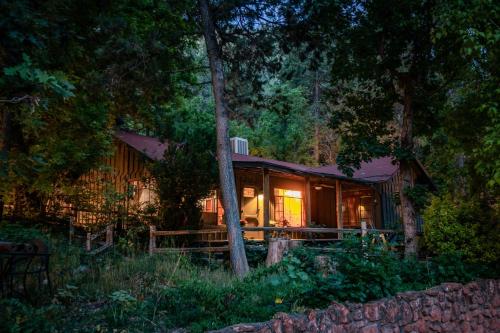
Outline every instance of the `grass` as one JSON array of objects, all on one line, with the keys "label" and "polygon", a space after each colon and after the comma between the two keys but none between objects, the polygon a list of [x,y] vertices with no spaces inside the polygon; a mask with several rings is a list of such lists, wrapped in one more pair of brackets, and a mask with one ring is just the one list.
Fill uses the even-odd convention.
[{"label": "grass", "polygon": [[[344,240],[344,249],[330,258],[338,264],[336,273],[325,276],[323,271],[319,272],[316,263],[316,253],[303,249],[298,249],[287,256],[281,264],[268,268],[258,266],[243,280],[236,279],[222,262],[212,261],[201,265],[190,257],[176,254],[149,255],[130,248],[137,246],[123,239],[109,251],[99,256],[88,256],[78,244],[69,245],[65,233],[51,232],[43,227],[30,228],[25,226],[5,224],[0,226],[0,239],[18,241],[43,237],[49,242],[53,255],[51,259],[51,279],[54,285],[54,294],[48,295],[43,289],[34,291],[30,300],[0,299],[0,332],[163,332],[182,327],[191,332],[201,332],[241,322],[267,321],[277,312],[297,312],[312,307],[325,307],[333,300],[362,302],[392,295],[402,290],[421,289],[446,281],[466,282],[486,272],[491,275],[492,270],[473,270],[455,257],[438,258],[424,262],[402,260],[391,252],[375,247],[362,247],[359,240]],[[254,255],[256,263],[262,259],[260,254]],[[496,270],[494,276],[499,276]]]},{"label": "grass", "polygon": [[[54,294],[50,297],[45,288],[32,290],[29,300],[4,300],[0,302],[0,331],[10,332],[77,331],[88,332],[113,330],[117,328],[129,331],[142,331],[161,332],[179,325],[191,327],[191,331],[201,331],[208,327],[216,327],[222,324],[209,320],[201,326],[191,322],[193,317],[189,315],[180,320],[175,304],[180,298],[188,298],[178,293],[190,293],[189,288],[206,289],[221,294],[230,290],[241,281],[237,280],[225,265],[212,262],[207,265],[194,265],[190,257],[178,254],[159,254],[151,256],[148,254],[115,247],[101,255],[91,256],[84,252],[81,244],[69,245],[65,234],[50,232],[42,226],[28,227],[20,225],[2,224],[0,228],[0,239],[21,242],[36,238],[45,239],[50,245],[52,255],[50,261],[50,275],[53,286]],[[204,295],[198,295],[189,301],[203,303],[208,299],[195,299]],[[37,288],[33,285],[29,288]]]}]

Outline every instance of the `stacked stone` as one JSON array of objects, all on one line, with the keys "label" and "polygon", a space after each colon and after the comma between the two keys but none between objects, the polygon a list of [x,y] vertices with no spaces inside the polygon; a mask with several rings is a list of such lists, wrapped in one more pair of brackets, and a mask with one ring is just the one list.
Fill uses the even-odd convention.
[{"label": "stacked stone", "polygon": [[394,297],[384,299],[364,304],[350,303],[342,304],[334,302],[325,310],[311,310],[303,314],[292,314],[278,313],[273,320],[262,323],[235,325],[215,332],[224,333],[244,332],[251,333],[289,333],[293,332],[314,333],[324,332],[333,333],[392,333],[459,332],[496,333],[500,332],[500,280],[480,280],[466,285],[455,283],[446,283],[428,290],[399,293]]}]

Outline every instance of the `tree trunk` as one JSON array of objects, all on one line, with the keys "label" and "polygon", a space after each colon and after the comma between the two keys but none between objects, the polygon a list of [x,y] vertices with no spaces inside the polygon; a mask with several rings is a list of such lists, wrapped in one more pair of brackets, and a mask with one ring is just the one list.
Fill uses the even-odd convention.
[{"label": "tree trunk", "polygon": [[314,89],[313,98],[313,106],[314,128],[314,159],[316,163],[320,164],[320,131],[319,126],[320,92],[320,85],[319,74],[316,70],[315,77]]},{"label": "tree trunk", "polygon": [[[417,256],[417,243],[416,216],[414,207],[412,201],[406,194],[406,189],[411,189],[414,185],[414,174],[412,168],[413,161],[407,157],[405,157],[399,161],[400,165],[400,173],[401,179],[399,191],[401,200],[402,210],[402,217],[405,240],[405,257]],[[403,86],[403,97],[404,101],[402,123],[400,138],[401,147],[408,152],[413,152],[413,136],[412,132],[413,120],[412,97],[412,88],[408,79]]]},{"label": "tree trunk", "polygon": [[[6,175],[10,174],[9,173],[9,165],[8,161],[13,139],[13,116],[11,111],[7,107],[3,107],[1,111],[2,111],[2,135],[1,140],[2,148],[0,156],[0,171]],[[4,198],[7,193],[0,193],[0,222],[3,218],[4,210]],[[6,191],[6,186],[0,190]]]},{"label": "tree trunk", "polygon": [[270,238],[268,246],[268,254],[266,260],[266,266],[268,267],[280,262],[282,259],[284,254],[289,248],[290,240],[286,238]]},{"label": "tree trunk", "polygon": [[239,211],[237,201],[234,175],[232,163],[231,152],[228,129],[229,129],[228,112],[224,95],[225,85],[222,60],[218,43],[216,36],[215,26],[209,9],[208,0],[200,0],[199,5],[210,68],[212,80],[212,88],[215,101],[216,110],[217,154],[219,169],[220,184],[227,228],[231,264],[234,271],[237,276],[242,277],[248,273],[249,269],[244,246],[243,238],[239,221]]}]

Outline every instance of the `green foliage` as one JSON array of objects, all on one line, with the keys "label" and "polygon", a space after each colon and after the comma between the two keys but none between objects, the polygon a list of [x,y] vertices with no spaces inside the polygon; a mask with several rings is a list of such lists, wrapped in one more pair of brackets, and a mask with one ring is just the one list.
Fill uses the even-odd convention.
[{"label": "green foliage", "polygon": [[302,306],[323,306],[332,300],[343,301],[352,301],[363,302],[392,295],[404,288],[404,282],[401,277],[400,260],[395,253],[389,251],[379,245],[372,245],[370,237],[363,240],[348,237],[334,253],[318,257],[318,254],[304,248],[294,251],[291,257],[284,260],[285,273],[283,283],[290,283],[293,289],[301,295],[299,299],[303,299]]},{"label": "green foliage", "polygon": [[[242,280],[236,279],[226,268],[213,266],[211,268],[194,265],[189,257],[174,255],[151,255],[129,252],[126,256],[115,250],[97,257],[83,256],[80,246],[69,246],[56,234],[48,234],[53,255],[51,259],[51,276],[56,291],[53,298],[40,298],[33,304],[11,299],[0,300],[0,330],[8,332],[42,332],[65,331],[102,332],[125,329],[131,332],[153,331],[160,328],[165,331],[182,327],[191,332],[201,332],[243,322],[266,321],[278,312],[296,312],[311,307],[326,307],[332,300],[362,302],[393,295],[400,291],[424,289],[440,283],[454,281],[464,283],[478,277],[498,277],[499,271],[463,262],[458,254],[449,254],[422,261],[413,258],[404,260],[378,243],[372,244],[370,238],[348,238],[331,252],[321,254],[308,248],[298,248],[287,255],[281,263],[268,268],[258,267]],[[13,227],[4,225],[0,229],[0,235],[21,234],[30,235],[41,230],[34,228]]]},{"label": "green foliage", "polygon": [[472,262],[494,263],[499,261],[500,257],[500,231],[498,223],[498,213],[493,210],[486,204],[475,198],[465,199],[456,199],[449,196],[441,197],[434,197],[424,214],[424,218],[425,222],[424,226],[425,244],[432,252],[444,255],[458,252],[462,254],[465,259]]},{"label": "green foliage", "polygon": [[153,165],[153,173],[158,184],[158,192],[160,199],[160,209],[161,217],[160,222],[163,228],[197,227],[201,217],[201,213],[199,205],[200,199],[207,197],[211,191],[215,188],[217,179],[217,171],[215,155],[215,124],[213,115],[202,108],[202,104],[195,100],[186,101],[178,107],[167,108],[164,115],[165,123],[165,136],[168,141],[168,146],[163,160]]},{"label": "green foliage", "polygon": [[124,290],[119,290],[112,293],[109,297],[111,303],[111,307],[112,319],[115,325],[121,323],[136,309],[137,303],[137,299]]},{"label": "green foliage", "polygon": [[465,263],[459,253],[454,253],[444,256],[438,256],[426,261],[420,261],[414,258],[402,259],[395,253],[380,245],[374,244],[370,236],[364,239],[354,238],[348,238],[331,254],[318,256],[316,252],[303,248],[295,249],[280,265],[279,274],[271,275],[271,281],[283,299],[294,299],[293,307],[323,307],[333,300],[364,302],[389,296],[402,291],[424,289],[445,282],[452,281],[465,283],[479,276],[490,277],[497,276],[499,272],[490,266],[489,271],[484,266]]},{"label": "green foliage", "polygon": [[5,221],[1,221],[0,226],[0,240],[13,242],[17,242],[21,243],[36,239],[47,240],[47,237],[40,229],[33,227],[28,228],[19,224],[12,224]]},{"label": "green foliage", "polygon": [[416,184],[412,187],[408,187],[404,188],[405,195],[409,197],[413,204],[417,212],[419,212],[425,208],[429,204],[430,198],[430,192],[427,185]]},{"label": "green foliage", "polygon": [[52,332],[56,331],[60,322],[61,308],[57,305],[49,305],[36,308],[28,304],[23,303],[19,300],[15,299],[0,299],[0,331],[7,333],[22,333]]},{"label": "green foliage", "polygon": [[311,115],[303,111],[309,107],[303,87],[293,87],[286,83],[277,81],[264,85],[263,100],[255,111],[249,127],[245,122],[234,120],[232,124],[231,135],[248,138],[250,151],[252,155],[300,163],[309,163],[313,161],[310,155],[312,144],[311,137],[313,128]]},{"label": "green foliage", "polygon": [[158,132],[162,105],[185,93],[185,83],[192,81],[192,72],[183,69],[192,65],[192,56],[185,50],[193,45],[193,22],[184,14],[192,8],[192,4],[178,1],[156,2],[140,2],[117,1],[112,3],[68,1],[20,1],[1,1],[0,11],[5,14],[0,19],[0,88],[2,92],[0,107],[3,131],[0,137],[0,197],[7,203],[11,194],[29,199],[26,205],[18,198],[15,203],[17,213],[30,216],[44,213],[40,208],[48,196],[67,191],[80,175],[98,166],[110,152],[111,135],[116,119],[131,117],[144,128]]},{"label": "green foliage", "polygon": [[[403,281],[399,275],[399,270],[398,259],[395,253],[389,251],[380,246],[376,246],[368,245],[353,239],[354,240],[346,240],[346,244],[343,250],[334,259],[338,268],[338,275],[329,284],[333,286],[338,298],[342,300],[352,299],[356,301],[363,302],[368,300],[380,298],[395,294],[401,287]],[[370,237],[363,241],[370,243]]]},{"label": "green foliage", "polygon": [[74,97],[73,89],[75,89],[74,85],[69,82],[63,77],[61,73],[55,74],[57,73],[51,74],[38,68],[35,68],[30,58],[27,54],[23,53],[22,57],[23,61],[21,64],[11,67],[4,68],[4,73],[9,80],[14,80],[19,79],[24,82],[29,84],[42,86],[41,87],[46,90],[51,90],[56,94],[64,98]]}]

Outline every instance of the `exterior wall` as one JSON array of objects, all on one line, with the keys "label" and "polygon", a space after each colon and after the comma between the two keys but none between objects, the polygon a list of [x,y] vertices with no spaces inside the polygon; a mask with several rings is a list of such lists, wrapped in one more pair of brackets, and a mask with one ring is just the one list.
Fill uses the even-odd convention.
[{"label": "exterior wall", "polygon": [[[365,219],[369,223],[369,227],[381,228],[381,201],[378,192],[372,187],[365,185],[348,182],[341,182],[344,184],[342,193],[344,209],[346,211],[350,198],[356,199],[356,204],[352,218],[357,220],[350,227],[360,227],[360,220]],[[314,178],[310,180],[311,196],[311,222],[315,225],[333,228],[337,227],[337,216],[335,180]],[[306,179],[297,175],[274,172],[270,172],[270,225],[280,225],[275,212],[277,201],[274,190],[278,188],[301,192],[302,200],[302,228],[307,226],[306,215],[307,204],[306,187]],[[243,169],[236,168],[235,172],[238,201],[241,213],[241,219],[244,224],[250,220],[254,221],[254,216],[248,218],[247,214],[248,208],[247,201],[242,194],[245,187],[254,189],[256,195],[263,194],[263,174],[260,168],[251,169],[247,168]],[[370,210],[370,218],[360,217],[360,197],[368,198],[369,202],[364,203]],[[264,226],[263,215],[263,202],[259,199],[258,206],[258,213],[256,217],[258,221],[258,226]],[[344,217],[344,223],[347,218],[347,213]],[[220,215],[219,224],[223,221]],[[256,226],[254,223],[247,226]],[[349,222],[344,224],[349,227]],[[223,214],[219,209],[219,215]]]},{"label": "exterior wall", "polygon": [[235,325],[215,332],[222,333],[244,332],[249,333],[308,332],[335,332],[386,333],[413,332],[417,333],[434,332],[479,332],[488,333],[500,332],[500,280],[483,280],[463,285],[456,283],[447,283],[425,291],[407,292],[398,294],[394,297],[384,299],[364,304],[342,304],[334,302],[325,310],[311,310],[305,314],[290,315],[282,313],[277,314],[273,320],[261,323]]},{"label": "exterior wall", "polygon": [[115,150],[113,155],[103,161],[103,167],[99,169],[94,169],[80,177],[77,183],[78,192],[73,196],[74,206],[76,213],[76,224],[87,225],[105,223],[118,216],[126,216],[130,213],[135,212],[156,201],[155,185],[149,172],[146,168],[146,159],[138,152],[119,140],[115,140]]},{"label": "exterior wall", "polygon": [[[382,227],[389,229],[397,229],[401,224],[402,208],[399,202],[399,187],[402,180],[398,170],[390,179],[385,182],[377,184],[377,188],[380,193],[381,201],[381,205]],[[421,215],[417,214],[417,233],[423,233],[423,220]],[[418,181],[418,174],[414,176]]]},{"label": "exterior wall", "polygon": [[314,189],[314,183],[311,186],[311,222],[319,226],[323,226],[331,228],[335,228],[339,225],[337,223],[336,200],[336,191],[334,186],[330,187],[323,187],[319,190]]}]

